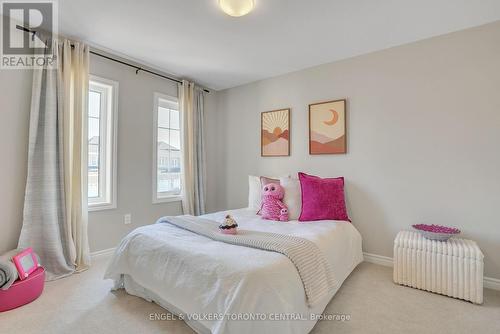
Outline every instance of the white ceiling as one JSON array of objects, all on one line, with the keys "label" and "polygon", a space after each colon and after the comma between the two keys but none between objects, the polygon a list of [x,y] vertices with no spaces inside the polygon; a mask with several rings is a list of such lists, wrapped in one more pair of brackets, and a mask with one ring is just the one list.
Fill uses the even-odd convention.
[{"label": "white ceiling", "polygon": [[226,15],[220,11],[215,0],[61,0],[59,4],[59,29],[62,34],[83,40],[93,45],[154,67],[177,76],[189,78],[209,88],[219,90],[317,65],[399,45],[495,21],[500,19],[500,0],[256,0],[255,10],[247,16],[235,18]]}]

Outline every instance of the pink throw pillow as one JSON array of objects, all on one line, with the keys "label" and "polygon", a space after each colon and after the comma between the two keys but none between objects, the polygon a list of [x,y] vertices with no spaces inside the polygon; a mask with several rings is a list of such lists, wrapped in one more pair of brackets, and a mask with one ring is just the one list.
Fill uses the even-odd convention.
[{"label": "pink throw pillow", "polygon": [[302,198],[302,210],[298,221],[333,220],[350,221],[347,212],[344,194],[344,177],[334,178],[321,178],[316,176],[308,175],[304,173],[298,173],[301,186]]}]

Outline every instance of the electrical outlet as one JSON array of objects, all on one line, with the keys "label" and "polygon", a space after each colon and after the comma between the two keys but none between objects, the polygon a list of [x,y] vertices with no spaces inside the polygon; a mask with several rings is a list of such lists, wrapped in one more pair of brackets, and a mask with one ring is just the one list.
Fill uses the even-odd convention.
[{"label": "electrical outlet", "polygon": [[124,217],[124,224],[126,224],[127,225],[132,223],[131,218],[131,214],[125,214]]}]

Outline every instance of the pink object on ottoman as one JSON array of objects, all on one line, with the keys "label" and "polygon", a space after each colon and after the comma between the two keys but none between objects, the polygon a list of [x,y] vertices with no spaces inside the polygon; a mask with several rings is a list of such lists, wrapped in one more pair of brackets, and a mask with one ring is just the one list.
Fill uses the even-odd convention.
[{"label": "pink object on ottoman", "polygon": [[15,281],[9,289],[5,290],[0,290],[0,312],[7,311],[21,306],[30,303],[39,297],[43,291],[45,278],[45,271],[43,267],[39,267],[25,279]]},{"label": "pink object on ottoman", "polygon": [[302,209],[299,221],[331,220],[350,221],[347,212],[344,195],[344,177],[334,178],[321,178],[316,176],[308,175],[304,173],[298,173],[301,187],[302,197]]}]

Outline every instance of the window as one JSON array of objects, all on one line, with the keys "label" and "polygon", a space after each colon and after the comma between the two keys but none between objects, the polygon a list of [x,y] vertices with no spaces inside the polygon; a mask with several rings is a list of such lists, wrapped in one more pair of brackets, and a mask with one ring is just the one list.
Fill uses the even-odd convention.
[{"label": "window", "polygon": [[154,100],[154,120],[155,130],[154,134],[153,185],[153,202],[156,203],[180,199],[181,189],[181,141],[180,116],[177,98],[155,93]]},{"label": "window", "polygon": [[116,208],[116,134],[117,114],[116,116],[117,105],[118,83],[113,81],[91,76],[89,84],[88,109],[87,119],[88,123],[88,164],[87,168],[88,174],[88,203],[90,211],[106,209]]}]

